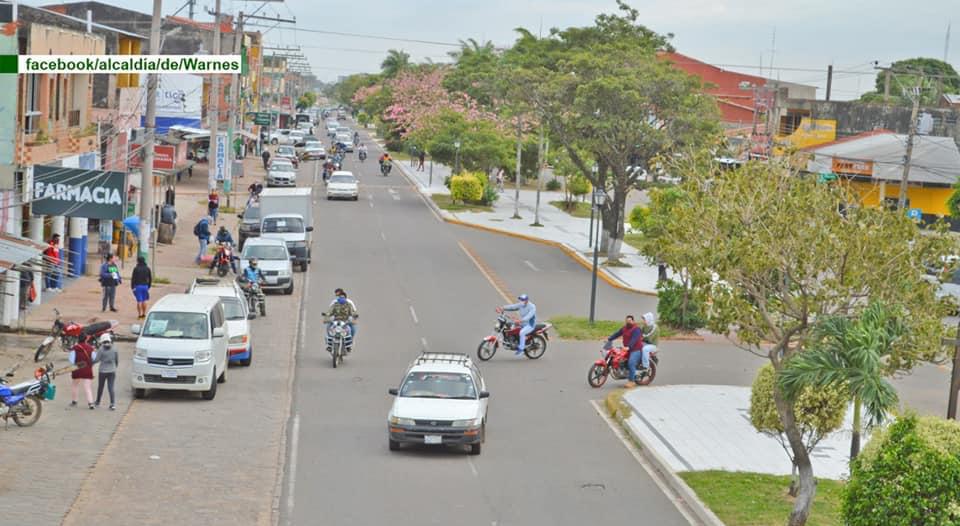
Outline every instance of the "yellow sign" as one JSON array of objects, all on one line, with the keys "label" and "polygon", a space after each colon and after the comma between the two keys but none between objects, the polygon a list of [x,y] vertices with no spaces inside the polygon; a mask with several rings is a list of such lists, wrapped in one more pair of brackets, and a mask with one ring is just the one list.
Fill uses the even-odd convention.
[{"label": "yellow sign", "polygon": [[834,157],[832,160],[832,172],[839,174],[873,176],[873,161],[869,161],[838,158]]}]

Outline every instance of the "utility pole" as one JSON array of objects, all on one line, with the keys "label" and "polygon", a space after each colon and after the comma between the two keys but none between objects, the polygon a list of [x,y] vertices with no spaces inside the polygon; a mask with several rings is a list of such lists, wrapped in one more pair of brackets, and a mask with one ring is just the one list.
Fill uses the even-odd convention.
[{"label": "utility pole", "polygon": [[[219,112],[221,87],[220,74],[213,74],[211,83],[210,98],[208,102],[208,114],[210,133],[208,164],[208,186],[210,190],[217,188],[216,169],[219,153],[218,137],[219,131]],[[221,55],[221,33],[220,20],[221,0],[216,0],[214,15],[214,37],[212,55]]]},{"label": "utility pole", "polygon": [[826,93],[825,97],[826,101],[830,101],[831,97],[833,76],[833,64],[828,65],[827,76]]},{"label": "utility pole", "polygon": [[958,394],[958,390],[960,390],[960,323],[958,323],[957,332],[957,336],[954,340],[954,360],[951,374],[950,391],[948,401],[947,418],[956,420],[957,416]]},{"label": "utility pole", "polygon": [[519,115],[517,115],[517,135],[516,158],[515,187],[515,202],[513,219],[519,219],[523,218],[519,214],[520,181],[521,175],[522,147],[522,139],[521,120]]},{"label": "utility pole", "polygon": [[891,79],[891,71],[888,67],[886,70],[885,68],[884,85],[884,90],[883,101],[885,104],[889,102],[889,98]]},{"label": "utility pole", "polygon": [[906,209],[908,180],[912,160],[912,156],[917,128],[917,123],[922,91],[923,75],[918,73],[917,85],[914,89],[913,94],[913,104],[905,157],[902,177],[900,183],[898,205],[898,212]]},{"label": "utility pole", "polygon": [[[231,170],[227,172],[233,176],[232,167],[236,152],[234,145],[234,140],[235,128],[240,101],[239,78],[239,73],[231,74],[230,88],[228,102],[228,118],[227,143],[228,155],[225,156],[226,162],[231,165]],[[243,35],[243,12],[241,11],[238,16],[234,37],[234,44],[233,55],[240,55]],[[231,206],[231,195],[234,189],[232,179],[230,182],[230,189],[226,191],[227,203],[227,207]]]},{"label": "utility pole", "polygon": [[[156,273],[156,246],[151,253],[150,246],[153,237],[154,207],[153,168],[155,148],[156,108],[156,102],[158,78],[157,74],[152,73],[147,76],[147,85],[144,148],[144,156],[141,168],[141,190],[140,217],[141,221],[140,254],[145,257],[152,254],[151,265]],[[150,55],[158,55],[160,51],[160,33],[162,10],[162,0],[153,0],[153,8],[149,46]]]}]

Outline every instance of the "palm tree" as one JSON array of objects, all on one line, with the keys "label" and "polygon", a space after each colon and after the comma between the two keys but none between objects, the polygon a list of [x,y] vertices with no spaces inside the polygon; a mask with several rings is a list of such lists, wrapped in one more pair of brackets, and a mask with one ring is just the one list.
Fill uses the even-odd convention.
[{"label": "palm tree", "polygon": [[872,303],[855,319],[839,316],[830,316],[819,321],[813,332],[813,342],[810,350],[796,355],[781,372],[778,383],[787,398],[792,399],[807,385],[822,387],[839,385],[847,390],[853,402],[853,432],[850,455],[853,460],[859,453],[862,424],[861,411],[866,408],[870,427],[882,423],[886,413],[897,405],[898,397],[895,389],[886,378],[884,361],[891,353],[895,344],[905,333],[899,310],[879,303]]},{"label": "palm tree", "polygon": [[390,49],[386,57],[381,64],[381,70],[383,75],[388,78],[393,78],[401,71],[409,67],[410,63],[410,55],[402,50]]}]

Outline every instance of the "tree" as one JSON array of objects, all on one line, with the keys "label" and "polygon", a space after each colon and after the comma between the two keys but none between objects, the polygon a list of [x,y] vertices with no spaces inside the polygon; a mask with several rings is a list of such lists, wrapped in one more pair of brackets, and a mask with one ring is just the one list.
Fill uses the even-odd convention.
[{"label": "tree", "polygon": [[369,88],[377,84],[380,80],[379,75],[363,74],[355,74],[347,77],[333,86],[330,90],[332,98],[338,102],[347,105],[352,104],[357,93],[363,88]]},{"label": "tree", "polygon": [[[933,360],[941,355],[944,310],[935,299],[934,287],[923,279],[924,264],[956,251],[956,245],[942,225],[923,233],[905,215],[881,208],[851,206],[859,200],[844,184],[822,184],[791,169],[790,161],[750,162],[733,171],[722,170],[707,153],[671,162],[671,172],[681,176],[682,198],[672,204],[672,220],[664,226],[662,257],[672,268],[685,268],[706,299],[707,327],[714,332],[736,336],[734,341],[744,349],[767,358],[778,375],[793,357],[806,351],[815,320],[834,315],[855,316],[872,301],[898,305],[910,315],[904,318],[904,333],[888,358],[886,366],[892,370],[908,370],[919,362]],[[815,491],[814,474],[795,408],[779,389],[773,399],[799,475],[799,490],[789,522],[791,526],[805,525]]]},{"label": "tree", "polygon": [[450,109],[445,109],[430,119],[426,125],[410,133],[407,138],[418,144],[423,144],[434,160],[452,166],[457,155],[457,148],[453,145],[460,141],[460,149],[459,153],[461,166],[466,170],[479,171],[486,173],[509,162],[512,142],[491,120],[471,120],[463,113]]},{"label": "tree", "polygon": [[[939,98],[946,93],[960,93],[960,76],[950,64],[938,59],[921,57],[903,60],[895,62],[890,65],[890,101],[895,104],[908,106],[913,104],[913,100],[906,91],[916,87],[919,79],[917,73],[922,73],[924,77],[921,86],[921,106],[936,106],[939,102]],[[861,100],[867,102],[882,102],[884,97],[887,72],[882,71],[877,74],[875,82],[876,90],[862,94]]]},{"label": "tree", "polygon": [[651,170],[658,160],[686,148],[716,145],[720,136],[717,107],[712,98],[702,94],[700,81],[657,57],[657,52],[668,47],[668,37],[659,35],[636,23],[639,12],[618,1],[622,15],[599,15],[592,27],[552,30],[548,38],[538,38],[523,30],[520,39],[505,56],[518,66],[510,79],[517,87],[515,92],[526,100],[540,120],[548,126],[553,141],[566,149],[572,161],[596,188],[612,193],[602,207],[604,233],[600,244],[609,260],[619,259],[624,232],[625,199],[646,170]]},{"label": "tree", "polygon": [[381,64],[381,73],[383,77],[388,78],[396,77],[400,72],[406,69],[410,66],[410,55],[402,50],[390,49],[386,57]]},{"label": "tree", "polygon": [[313,92],[304,92],[298,99],[296,104],[296,108],[301,111],[305,109],[313,107],[316,102],[316,94]]},{"label": "tree", "polygon": [[882,423],[887,412],[896,406],[898,399],[895,388],[885,378],[890,373],[884,366],[887,357],[893,353],[894,346],[905,331],[898,308],[875,303],[871,304],[854,320],[844,316],[829,316],[816,322],[808,351],[794,356],[782,371],[779,378],[780,386],[788,399],[794,400],[803,388],[842,388],[853,401],[853,428],[850,457],[855,459],[860,450],[861,422],[861,406],[866,409],[872,426]]},{"label": "tree", "polygon": [[497,51],[492,42],[487,41],[482,44],[471,38],[466,41],[461,41],[461,49],[449,54],[455,61],[454,66],[443,79],[443,85],[449,92],[458,92],[466,94],[476,101],[482,106],[490,108],[493,104],[493,94],[490,88],[489,84],[496,74],[499,58]]},{"label": "tree", "polygon": [[[809,454],[822,439],[842,425],[847,406],[848,398],[844,390],[836,386],[827,386],[821,389],[806,384],[798,390],[790,401],[791,407],[796,416],[796,424],[805,453]],[[796,478],[798,469],[797,458],[785,435],[785,428],[780,418],[776,401],[778,376],[773,366],[765,363],[759,370],[752,385],[749,411],[751,423],[755,429],[778,440],[792,462],[792,473],[794,478],[790,487],[790,496],[796,496],[799,488]]]}]

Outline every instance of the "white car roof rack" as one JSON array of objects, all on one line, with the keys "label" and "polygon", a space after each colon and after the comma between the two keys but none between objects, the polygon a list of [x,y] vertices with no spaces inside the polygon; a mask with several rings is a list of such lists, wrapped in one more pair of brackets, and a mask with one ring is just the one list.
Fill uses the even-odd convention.
[{"label": "white car roof rack", "polygon": [[467,365],[471,363],[471,359],[468,355],[461,353],[448,353],[426,352],[422,352],[415,361],[414,365],[419,365],[427,363],[442,363]]}]

